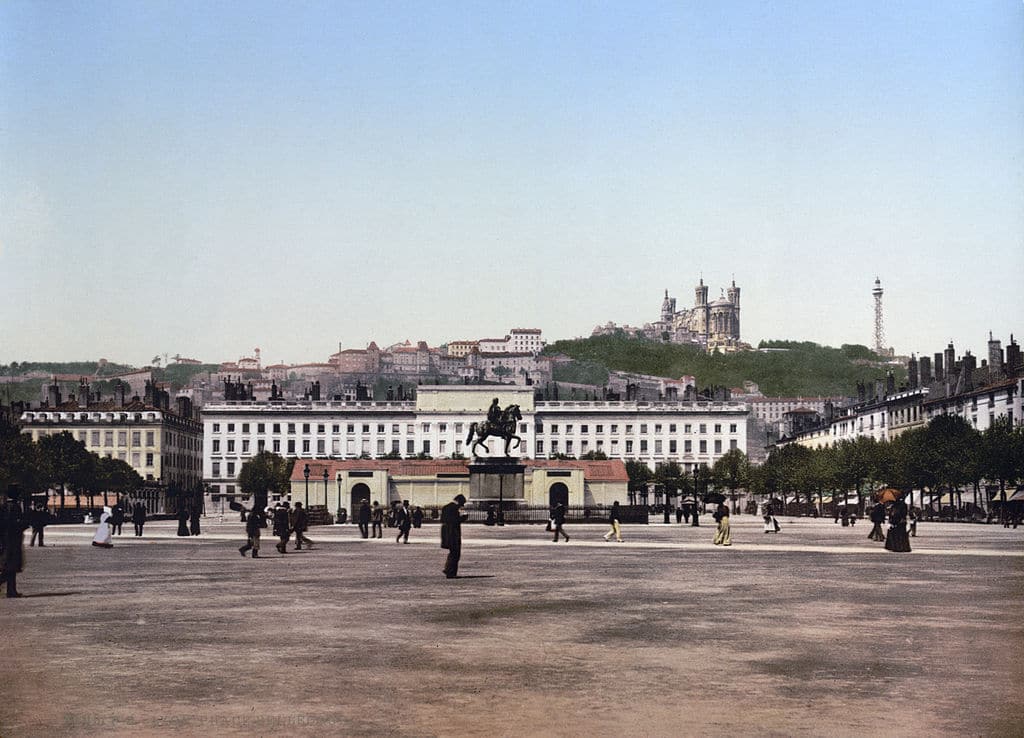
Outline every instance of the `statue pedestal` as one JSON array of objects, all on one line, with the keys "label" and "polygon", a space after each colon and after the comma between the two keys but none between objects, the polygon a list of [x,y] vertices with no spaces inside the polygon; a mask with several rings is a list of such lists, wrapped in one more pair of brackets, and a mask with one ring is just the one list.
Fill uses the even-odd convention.
[{"label": "statue pedestal", "polygon": [[514,501],[520,503],[524,503],[524,476],[525,466],[516,458],[497,458],[484,461],[475,460],[468,465],[470,477],[470,500],[478,503]]}]

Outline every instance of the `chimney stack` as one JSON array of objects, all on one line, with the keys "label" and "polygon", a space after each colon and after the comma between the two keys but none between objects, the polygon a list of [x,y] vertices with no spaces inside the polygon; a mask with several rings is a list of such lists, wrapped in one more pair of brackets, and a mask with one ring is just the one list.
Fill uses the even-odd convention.
[{"label": "chimney stack", "polygon": [[934,353],[934,380],[937,382],[942,382],[945,377],[943,358],[943,353]]},{"label": "chimney stack", "polygon": [[925,387],[929,386],[933,380],[931,368],[931,357],[923,356],[918,360],[919,368],[919,378],[920,386]]},{"label": "chimney stack", "polygon": [[918,388],[918,360],[913,354],[908,363],[907,369],[908,375],[908,388],[912,390]]},{"label": "chimney stack", "polygon": [[988,364],[992,372],[1001,372],[1003,368],[1003,353],[1000,340],[994,339],[990,330],[988,345]]}]

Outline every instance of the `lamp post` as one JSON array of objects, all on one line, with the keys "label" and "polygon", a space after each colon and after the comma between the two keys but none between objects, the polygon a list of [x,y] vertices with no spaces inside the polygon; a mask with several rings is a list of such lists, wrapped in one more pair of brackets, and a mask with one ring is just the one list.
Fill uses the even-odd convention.
[{"label": "lamp post", "polygon": [[329,473],[325,465],[323,472],[324,491],[325,489],[324,503],[325,511],[327,510],[328,482]]},{"label": "lamp post", "polygon": [[309,485],[310,469],[308,463],[304,467],[303,474],[305,481],[305,503],[307,510],[309,506],[308,483]]}]

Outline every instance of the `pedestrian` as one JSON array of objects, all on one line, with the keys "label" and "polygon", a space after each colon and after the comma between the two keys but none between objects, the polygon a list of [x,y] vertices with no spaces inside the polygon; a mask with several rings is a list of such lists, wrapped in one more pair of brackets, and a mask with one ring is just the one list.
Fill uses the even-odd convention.
[{"label": "pedestrian", "polygon": [[850,518],[849,509],[847,505],[843,505],[841,509],[841,523],[842,527],[848,527],[850,523]]},{"label": "pedestrian", "polygon": [[417,529],[421,528],[423,520],[424,514],[422,508],[418,506],[413,509],[412,515],[412,526]]},{"label": "pedestrian", "polygon": [[372,529],[371,532],[371,537],[382,538],[382,532],[384,517],[384,512],[378,501],[374,501],[371,516]]},{"label": "pedestrian", "polygon": [[916,537],[917,526],[920,515],[915,508],[911,507],[909,514],[909,533],[911,537]]},{"label": "pedestrian", "polygon": [[295,534],[296,543],[295,550],[301,550],[304,542],[309,550],[313,547],[313,542],[304,535],[305,532],[308,528],[308,514],[301,502],[296,502],[293,511],[291,518],[291,527]]},{"label": "pedestrian", "polygon": [[731,546],[730,524],[730,518],[729,507],[720,502],[713,516],[717,523],[717,530],[713,541],[715,545]]},{"label": "pedestrian", "polygon": [[699,503],[696,502],[692,504],[691,513],[692,518],[691,527],[699,527]]},{"label": "pedestrian", "polygon": [[16,576],[23,571],[24,560],[23,543],[23,534],[29,525],[20,502],[20,489],[12,483],[7,489],[6,498],[0,509],[0,533],[3,549],[0,561],[0,573],[6,584],[6,597],[11,598],[23,597],[18,591]]},{"label": "pedestrian", "polygon": [[100,517],[100,521],[93,539],[92,544],[94,547],[109,548],[113,548],[111,528],[109,521],[111,517],[111,507],[104,507],[103,512]]},{"label": "pedestrian", "polygon": [[447,579],[458,578],[458,568],[461,555],[461,525],[469,516],[461,514],[461,509],[466,503],[465,495],[457,494],[453,500],[442,507],[440,516],[441,528],[441,548],[448,550],[448,555],[443,570]]},{"label": "pedestrian", "polygon": [[251,558],[259,558],[258,554],[260,547],[261,530],[265,521],[265,513],[257,508],[254,508],[246,517],[245,526],[247,538],[247,543],[239,548],[240,553],[244,559],[246,552],[251,551]]},{"label": "pedestrian", "polygon": [[409,531],[412,526],[412,514],[409,508],[409,503],[406,499],[400,507],[396,509],[396,523],[399,531],[395,541],[397,543],[404,538],[403,543],[408,544]]},{"label": "pedestrian", "polygon": [[201,531],[200,525],[201,505],[198,501],[193,501],[193,503],[190,507],[190,514],[189,531],[192,536],[196,536],[200,535]]},{"label": "pedestrian", "polygon": [[891,503],[889,518],[890,525],[885,540],[885,549],[895,552],[910,552],[911,550],[906,528],[907,512],[907,505],[900,498]]},{"label": "pedestrian", "polygon": [[125,516],[125,511],[119,499],[112,508],[110,521],[113,535],[121,535]]},{"label": "pedestrian", "polygon": [[764,522],[764,533],[777,533],[780,531],[780,527],[776,519],[772,513],[772,508],[770,502],[764,502],[762,505],[762,515]]},{"label": "pedestrian", "polygon": [[187,506],[183,500],[179,500],[179,504],[177,514],[178,526],[176,535],[180,537],[186,537],[190,535],[188,527],[189,512]]},{"label": "pedestrian", "polygon": [[369,527],[371,516],[371,512],[368,499],[363,499],[360,504],[357,520],[359,528],[362,538],[367,539],[369,536]]},{"label": "pedestrian", "polygon": [[886,517],[885,508],[883,504],[879,502],[873,506],[869,514],[869,519],[874,524],[868,536],[869,540],[881,542],[885,540],[885,535],[882,530],[882,523],[884,523]]},{"label": "pedestrian", "polygon": [[132,515],[132,520],[136,537],[142,537],[143,533],[143,528],[146,521],[147,513],[146,507],[140,502],[136,502],[133,508]]},{"label": "pedestrian", "polygon": [[290,537],[289,505],[287,501],[278,503],[274,510],[273,519],[273,534],[279,538],[279,542],[275,546],[279,553],[284,554],[288,553],[286,547]]},{"label": "pedestrian", "polygon": [[563,536],[566,542],[569,542],[570,538],[563,530],[566,514],[566,509],[564,503],[557,502],[552,511],[552,519],[554,527],[554,535],[553,542],[559,542],[559,533]]},{"label": "pedestrian", "polygon": [[680,507],[683,518],[684,524],[689,524],[690,522],[691,508],[689,503],[681,503]]},{"label": "pedestrian", "polygon": [[50,513],[46,510],[45,503],[41,505],[35,505],[28,516],[32,531],[30,542],[30,546],[34,546],[38,536],[39,547],[44,547],[44,529],[46,525],[50,524],[52,517]]},{"label": "pedestrian", "polygon": [[609,541],[613,535],[619,543],[623,541],[621,533],[620,512],[619,503],[616,499],[613,503],[609,513],[609,518],[610,530],[604,536],[604,541]]}]

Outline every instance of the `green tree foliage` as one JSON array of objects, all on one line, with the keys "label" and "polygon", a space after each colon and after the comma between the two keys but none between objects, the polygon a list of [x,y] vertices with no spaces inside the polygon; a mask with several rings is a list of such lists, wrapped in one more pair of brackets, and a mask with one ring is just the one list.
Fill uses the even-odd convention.
[{"label": "green tree foliage", "polygon": [[65,431],[61,433],[42,437],[38,443],[40,460],[40,467],[44,481],[51,486],[59,487],[61,507],[63,510],[67,489],[71,490],[76,494],[76,503],[81,493],[91,490],[95,485],[97,457],[86,449],[84,443],[73,438],[70,432]]},{"label": "green tree foliage", "polygon": [[194,377],[199,374],[204,374],[217,371],[219,366],[215,364],[171,364],[162,368],[154,368],[153,374],[155,381],[166,382],[171,385],[173,391],[189,385]]},{"label": "green tree foliage", "polygon": [[553,369],[553,377],[554,381],[569,383],[584,384],[599,386],[607,384],[609,377],[608,368],[599,362],[586,360],[579,360],[570,362],[556,364]]},{"label": "green tree foliage", "polygon": [[[580,364],[603,367],[609,370],[632,372],[671,378],[687,375],[697,376],[701,386],[720,385],[729,387],[740,386],[744,380],[755,381],[766,395],[843,396],[859,381],[870,382],[884,378],[887,369],[859,361],[860,353],[856,346],[837,349],[806,342],[771,342],[772,346],[788,350],[764,353],[754,351],[729,354],[705,353],[694,347],[660,343],[619,334],[555,342],[546,348],[545,354],[565,354]],[[897,367],[895,371],[897,382],[905,380],[905,370]]]},{"label": "green tree foliage", "polygon": [[239,486],[243,494],[253,497],[255,507],[265,507],[270,493],[285,495],[290,491],[290,481],[295,459],[286,459],[271,452],[263,451],[254,456],[242,465],[238,478]]},{"label": "green tree foliage", "polygon": [[44,478],[37,446],[27,434],[22,434],[16,426],[0,421],[0,493],[12,484],[18,485],[22,491],[31,494],[39,491],[44,488]]},{"label": "green tree foliage", "polygon": [[716,461],[711,470],[716,486],[725,488],[729,490],[729,495],[735,506],[737,489],[746,487],[749,483],[749,463],[745,454],[740,449],[731,449]]},{"label": "green tree foliage", "polygon": [[645,488],[652,478],[652,474],[650,469],[645,462],[633,459],[625,461],[626,472],[629,478],[628,487],[631,490],[637,490]]},{"label": "green tree foliage", "polygon": [[97,457],[95,483],[96,492],[105,490],[113,492],[119,495],[130,495],[142,487],[143,479],[127,462],[118,459],[103,457]]},{"label": "green tree foliage", "polygon": [[607,460],[608,458],[605,452],[596,450],[592,450],[585,453],[580,456],[580,460]]}]

